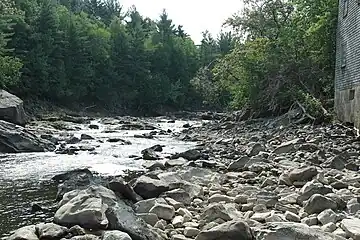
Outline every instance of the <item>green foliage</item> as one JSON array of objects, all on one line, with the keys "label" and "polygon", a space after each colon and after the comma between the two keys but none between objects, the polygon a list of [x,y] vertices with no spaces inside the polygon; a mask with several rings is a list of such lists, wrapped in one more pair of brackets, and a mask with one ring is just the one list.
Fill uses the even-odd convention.
[{"label": "green foliage", "polygon": [[[333,96],[333,77],[335,58],[336,27],[338,6],[337,1],[329,0],[306,1],[302,0],[273,0],[267,1],[247,0],[245,10],[240,14],[231,18],[226,22],[236,30],[239,41],[234,49],[221,58],[213,69],[214,78],[216,83],[229,91],[231,95],[229,105],[236,109],[245,106],[250,106],[254,111],[264,114],[277,114],[288,110],[294,101],[303,101],[315,115],[319,103]],[[308,97],[299,96],[293,92],[304,92],[313,99],[320,99],[316,103]]]}]

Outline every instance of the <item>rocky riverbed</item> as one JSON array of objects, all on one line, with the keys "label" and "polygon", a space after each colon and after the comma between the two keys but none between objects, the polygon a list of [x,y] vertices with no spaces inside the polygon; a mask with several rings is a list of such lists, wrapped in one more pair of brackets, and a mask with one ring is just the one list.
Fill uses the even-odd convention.
[{"label": "rocky riverbed", "polygon": [[[12,233],[9,239],[111,239],[156,240],[161,239],[184,240],[237,240],[310,239],[315,240],[360,239],[360,191],[359,158],[360,140],[353,129],[340,124],[318,125],[293,125],[283,118],[237,121],[231,116],[218,116],[215,120],[203,122],[201,126],[195,125],[200,121],[175,121],[182,127],[182,131],[168,131],[163,128],[155,131],[137,133],[136,139],[150,139],[162,134],[172,137],[164,138],[162,143],[152,142],[140,146],[133,152],[121,147],[116,153],[124,157],[124,150],[129,158],[139,162],[132,170],[145,172],[129,176],[116,176],[113,171],[119,163],[115,162],[102,167],[101,175],[94,174],[96,169],[72,171],[62,174],[51,172],[53,182],[58,183],[57,202],[53,207],[52,218],[35,222]],[[83,137],[65,136],[69,143],[57,146],[57,156],[63,155],[70,156],[82,151],[79,145]],[[123,146],[130,146],[131,140],[125,138],[110,140],[107,135],[106,142],[114,143],[103,152]],[[132,121],[116,120],[111,128],[128,129],[135,125]],[[166,151],[164,146],[171,147],[175,142],[182,147]],[[81,129],[68,130],[91,136]],[[102,154],[101,145],[92,152],[99,152],[93,156]],[[91,141],[96,142],[102,137],[93,135]],[[174,122],[162,119],[163,123],[170,124]],[[115,129],[101,129],[108,133]],[[37,123],[36,128],[38,133],[41,124]],[[141,126],[150,126],[142,121]],[[44,212],[39,205],[38,212]]]}]

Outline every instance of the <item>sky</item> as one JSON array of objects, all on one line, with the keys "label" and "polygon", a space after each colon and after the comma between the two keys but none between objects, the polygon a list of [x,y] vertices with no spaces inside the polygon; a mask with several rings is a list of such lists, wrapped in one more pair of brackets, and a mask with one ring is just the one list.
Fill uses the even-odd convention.
[{"label": "sky", "polygon": [[233,14],[241,10],[243,5],[243,0],[221,0],[223,1],[215,0],[122,0],[121,3],[126,11],[134,4],[141,15],[154,19],[158,19],[163,9],[166,9],[170,19],[172,19],[174,24],[184,26],[184,30],[189,34],[196,44],[199,44],[202,38],[202,32],[208,30],[215,37],[220,31],[225,20]]}]

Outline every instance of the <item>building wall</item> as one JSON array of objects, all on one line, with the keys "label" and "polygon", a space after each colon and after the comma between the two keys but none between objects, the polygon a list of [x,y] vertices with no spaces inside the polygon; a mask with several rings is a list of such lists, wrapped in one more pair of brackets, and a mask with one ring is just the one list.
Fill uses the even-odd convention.
[{"label": "building wall", "polygon": [[[355,123],[356,127],[360,127],[360,0],[339,0],[339,11],[337,35],[336,57],[335,76],[335,108],[338,118],[342,121]],[[347,1],[347,13],[344,17],[345,3]]]}]

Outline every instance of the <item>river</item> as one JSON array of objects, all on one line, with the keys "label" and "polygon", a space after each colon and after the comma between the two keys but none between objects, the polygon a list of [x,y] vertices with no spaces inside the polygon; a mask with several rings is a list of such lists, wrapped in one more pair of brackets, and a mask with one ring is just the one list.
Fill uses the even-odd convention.
[{"label": "river", "polygon": [[[141,150],[157,144],[165,145],[161,154],[164,157],[173,153],[185,151],[193,147],[195,143],[181,141],[174,138],[170,135],[156,135],[153,139],[139,138],[133,136],[152,132],[149,130],[129,130],[105,131],[118,126],[122,124],[114,120],[111,125],[105,124],[100,119],[92,120],[92,124],[98,125],[100,129],[89,129],[88,124],[73,124],[77,130],[67,131],[59,131],[53,136],[59,136],[65,134],[73,134],[76,136],[83,134],[88,134],[96,139],[83,141],[80,143],[97,147],[94,152],[83,151],[76,155],[56,154],[53,152],[42,153],[0,154],[0,238],[5,238],[9,232],[23,226],[51,220],[53,213],[31,213],[31,204],[35,202],[43,206],[53,205],[56,194],[57,188],[55,184],[50,180],[54,175],[78,168],[88,168],[92,171],[105,175],[121,175],[125,174],[125,170],[144,170],[142,166],[144,160],[136,160],[128,156],[134,155],[141,156]],[[178,132],[182,130],[185,123],[189,123],[192,125],[200,125],[201,121],[184,121],[178,120],[174,122],[163,118],[154,118],[152,119],[141,119],[157,128],[167,131]],[[122,145],[118,142],[111,143],[107,141],[110,138],[119,138],[130,141],[132,145]]]}]

